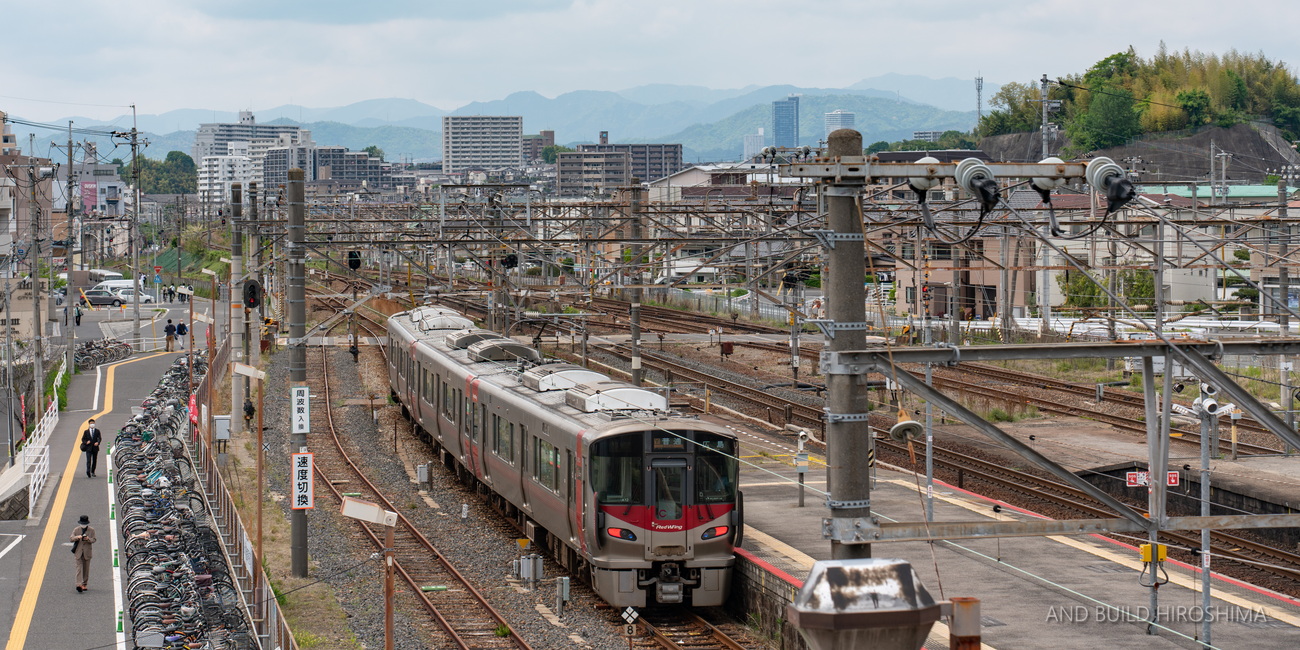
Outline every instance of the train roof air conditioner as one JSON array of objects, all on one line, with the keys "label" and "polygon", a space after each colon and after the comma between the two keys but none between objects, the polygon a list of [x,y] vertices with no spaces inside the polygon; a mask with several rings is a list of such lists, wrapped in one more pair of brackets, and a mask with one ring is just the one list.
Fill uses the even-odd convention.
[{"label": "train roof air conditioner", "polygon": [[586,383],[570,388],[565,396],[566,404],[584,412],[619,411],[632,410],[665,412],[668,408],[667,399],[662,395],[636,387],[629,383],[613,380],[606,380]]},{"label": "train roof air conditioner", "polygon": [[420,331],[443,330],[453,330],[470,329],[474,327],[474,323],[470,319],[454,314],[431,314],[416,322]]},{"label": "train roof air conditioner", "polygon": [[481,340],[468,347],[469,358],[471,362],[485,361],[504,362],[514,362],[522,359],[530,361],[540,361],[540,355],[535,349],[511,339],[500,338],[494,339]]},{"label": "train roof air conditioner", "polygon": [[446,336],[446,344],[453,349],[465,349],[480,341],[494,339],[501,339],[506,338],[501,335],[490,330],[482,329],[469,329],[451,333]]},{"label": "train roof air conditioner", "polygon": [[539,392],[570,389],[581,384],[592,382],[609,381],[608,377],[577,365],[566,363],[552,363],[534,367],[526,371],[522,377],[522,383],[529,388]]}]

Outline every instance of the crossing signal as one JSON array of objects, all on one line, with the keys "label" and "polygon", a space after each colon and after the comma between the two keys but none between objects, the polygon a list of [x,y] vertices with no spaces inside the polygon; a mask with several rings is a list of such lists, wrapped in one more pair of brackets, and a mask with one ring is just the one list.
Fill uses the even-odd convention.
[{"label": "crossing signal", "polygon": [[361,255],[359,251],[348,251],[348,259],[347,264],[350,269],[355,270],[359,269],[361,266]]}]

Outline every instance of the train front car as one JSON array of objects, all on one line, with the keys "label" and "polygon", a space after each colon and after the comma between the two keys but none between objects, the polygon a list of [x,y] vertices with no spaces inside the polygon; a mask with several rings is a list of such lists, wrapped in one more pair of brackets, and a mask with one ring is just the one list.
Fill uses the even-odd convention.
[{"label": "train front car", "polygon": [[584,510],[592,573],[592,585],[614,607],[654,604],[721,605],[729,595],[730,571],[734,563],[733,544],[743,523],[737,495],[737,438],[724,428],[693,420],[670,418],[657,423],[621,424],[582,442],[588,484],[583,488]]}]

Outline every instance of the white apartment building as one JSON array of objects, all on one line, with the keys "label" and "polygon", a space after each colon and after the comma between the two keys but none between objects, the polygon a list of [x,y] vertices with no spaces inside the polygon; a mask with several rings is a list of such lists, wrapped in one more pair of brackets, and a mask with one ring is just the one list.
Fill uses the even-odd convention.
[{"label": "white apartment building", "polygon": [[523,116],[448,116],[442,117],[443,173],[457,173],[473,169],[523,168]]},{"label": "white apartment building", "polygon": [[259,188],[265,188],[270,185],[265,172],[265,166],[267,154],[271,149],[284,148],[292,148],[299,149],[315,147],[315,143],[312,141],[310,131],[300,130],[295,133],[281,133],[273,138],[260,138],[248,142],[248,155],[251,161],[253,170],[253,180],[259,183]]},{"label": "white apartment building", "polygon": [[252,159],[249,155],[249,143],[242,141],[227,143],[227,155],[204,156],[198,168],[198,199],[201,204],[221,205],[229,201],[231,185],[239,183],[246,187],[248,183],[259,179],[254,176]]},{"label": "white apartment building", "polygon": [[748,161],[753,159],[761,153],[765,145],[765,137],[764,128],[759,127],[756,134],[747,134],[743,136],[743,161]]},{"label": "white apartment building", "polygon": [[201,124],[196,132],[191,155],[196,162],[206,157],[216,155],[225,155],[229,142],[250,142],[257,140],[277,138],[281,134],[297,135],[302,129],[298,125],[280,124],[257,124],[252,111],[240,111],[238,123],[209,123]]}]

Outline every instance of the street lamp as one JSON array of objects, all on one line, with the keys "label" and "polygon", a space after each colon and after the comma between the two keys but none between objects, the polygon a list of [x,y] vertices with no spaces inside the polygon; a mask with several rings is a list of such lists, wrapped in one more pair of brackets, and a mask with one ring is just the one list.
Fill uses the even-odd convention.
[{"label": "street lamp", "polygon": [[393,650],[394,551],[394,541],[397,513],[385,510],[377,504],[359,499],[345,496],[342,503],[341,514],[348,517],[384,526],[386,530],[385,545],[383,551],[385,566],[385,583],[384,588],[385,610],[385,650]]}]

